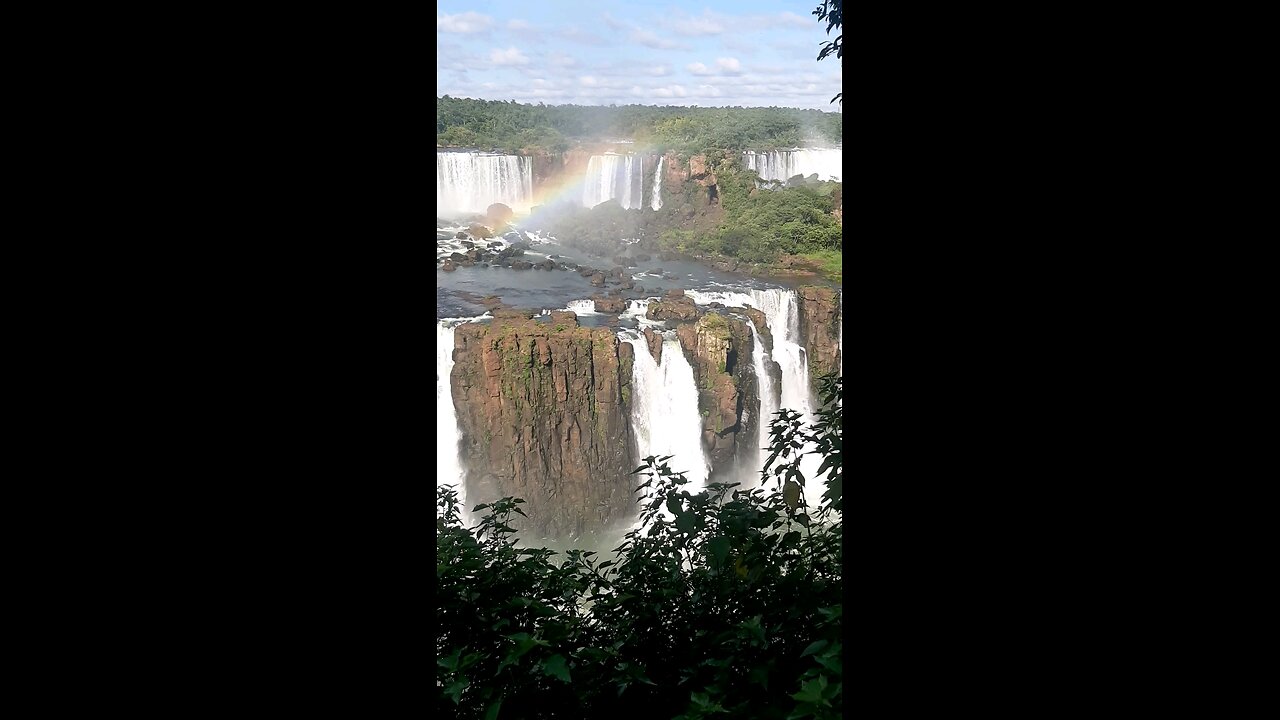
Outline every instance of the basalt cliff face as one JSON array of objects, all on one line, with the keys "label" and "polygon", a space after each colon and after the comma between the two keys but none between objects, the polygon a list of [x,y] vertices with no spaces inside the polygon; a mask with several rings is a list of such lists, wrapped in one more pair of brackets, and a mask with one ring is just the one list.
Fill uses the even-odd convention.
[{"label": "basalt cliff face", "polygon": [[816,390],[820,376],[836,372],[840,366],[840,348],[839,344],[841,315],[841,304],[839,292],[834,288],[818,286],[805,286],[797,289],[799,326],[809,360],[811,382]]},{"label": "basalt cliff face", "polygon": [[632,349],[606,328],[582,328],[573,312],[555,312],[547,324],[524,318],[501,317],[488,324],[468,323],[456,330],[452,389],[461,437],[462,456],[467,469],[468,504],[493,501],[506,495],[524,498],[528,519],[518,518],[520,525],[543,537],[568,538],[595,531],[634,513],[633,491],[636,486],[628,404],[632,374]]},{"label": "basalt cliff face", "polygon": [[712,465],[711,481],[731,480],[737,472],[741,461],[751,462],[756,456],[754,445],[757,431],[757,420],[747,408],[755,408],[759,406],[758,384],[753,370],[751,353],[756,351],[750,331],[744,320],[725,314],[707,312],[694,323],[682,323],[675,329],[681,345],[694,371],[695,383],[699,392],[699,408],[702,415],[702,445]]}]

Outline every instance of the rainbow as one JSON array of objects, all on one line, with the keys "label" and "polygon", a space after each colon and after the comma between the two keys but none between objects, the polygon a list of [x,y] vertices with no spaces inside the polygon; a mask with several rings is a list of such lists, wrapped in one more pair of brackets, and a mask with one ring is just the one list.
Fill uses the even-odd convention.
[{"label": "rainbow", "polygon": [[[656,157],[665,153],[665,148],[647,144],[622,146],[616,144],[608,146],[609,150],[589,151],[585,149],[574,149],[565,154],[567,162],[563,171],[556,174],[550,179],[534,185],[533,198],[527,208],[512,208],[526,222],[538,219],[531,208],[556,206],[566,203],[573,203],[581,206],[586,185],[590,157],[610,153],[619,155],[630,154],[642,159],[642,183],[648,183],[656,166]],[[651,156],[654,162],[649,162]]]}]

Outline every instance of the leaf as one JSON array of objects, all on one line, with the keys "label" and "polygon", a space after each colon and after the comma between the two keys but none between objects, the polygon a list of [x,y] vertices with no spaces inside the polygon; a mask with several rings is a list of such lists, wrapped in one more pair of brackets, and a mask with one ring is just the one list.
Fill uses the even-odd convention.
[{"label": "leaf", "polygon": [[497,720],[503,700],[500,697],[495,703],[489,706],[484,717],[484,720]]},{"label": "leaf", "polygon": [[768,682],[769,668],[766,666],[757,666],[750,671],[749,680],[762,686],[767,692],[768,688]]},{"label": "leaf", "polygon": [[714,559],[716,568],[723,566],[731,547],[731,543],[728,538],[721,536],[712,539],[708,544],[709,549]]},{"label": "leaf", "polygon": [[798,506],[801,488],[800,485],[789,479],[785,482],[783,495],[784,501],[789,508],[794,511]]},{"label": "leaf", "polygon": [[543,673],[549,676],[555,677],[567,683],[571,682],[570,672],[566,664],[564,656],[560,654],[557,654],[541,662],[541,666]]},{"label": "leaf", "polygon": [[828,645],[828,640],[819,640],[809,645],[803,652],[800,657],[806,657],[821,650]]},{"label": "leaf", "polygon": [[702,522],[700,517],[692,513],[685,513],[676,517],[674,525],[681,531],[688,533],[693,533],[701,528]]},{"label": "leaf", "polygon": [[460,704],[460,696],[470,684],[466,679],[460,679],[455,681],[443,689],[444,694],[452,699],[455,704]]},{"label": "leaf", "polygon": [[800,702],[804,702],[816,704],[821,703],[829,704],[823,698],[823,685],[816,680],[812,680],[804,684],[800,692],[794,694],[790,697]]}]

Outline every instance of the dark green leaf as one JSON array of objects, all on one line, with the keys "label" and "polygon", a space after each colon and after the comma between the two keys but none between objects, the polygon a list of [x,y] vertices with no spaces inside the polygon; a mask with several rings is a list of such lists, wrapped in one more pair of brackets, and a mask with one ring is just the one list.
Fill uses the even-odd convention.
[{"label": "dark green leaf", "polygon": [[806,657],[821,650],[828,645],[828,641],[824,640],[820,640],[810,644],[802,653],[801,658]]},{"label": "dark green leaf", "polygon": [[549,676],[555,677],[567,683],[571,681],[570,673],[563,655],[557,654],[541,662],[542,671]]}]

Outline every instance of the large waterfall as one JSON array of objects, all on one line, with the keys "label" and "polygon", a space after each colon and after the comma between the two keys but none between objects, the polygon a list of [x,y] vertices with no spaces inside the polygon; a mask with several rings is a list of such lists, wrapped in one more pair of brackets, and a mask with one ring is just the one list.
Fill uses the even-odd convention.
[{"label": "large waterfall", "polygon": [[455,330],[452,322],[441,320],[437,322],[436,357],[436,439],[437,443],[436,464],[436,484],[456,487],[461,506],[466,507],[466,496],[462,465],[459,452],[459,435],[455,408],[451,390],[450,374],[454,365],[453,355]]},{"label": "large waterfall", "polygon": [[662,181],[662,173],[665,156],[660,156],[657,165],[654,176],[652,201],[651,208],[656,211],[661,209],[662,205],[661,193]]},{"label": "large waterfall", "polygon": [[528,212],[532,199],[532,165],[529,157],[471,152],[437,152],[437,214],[444,214],[452,212],[484,213],[490,204],[503,203],[516,212]]},{"label": "large waterfall", "polygon": [[642,162],[640,156],[630,154],[624,155],[609,153],[604,155],[594,155],[590,157],[583,185],[583,205],[589,208],[612,199],[618,200],[624,209],[638,208],[642,206]]},{"label": "large waterfall", "polygon": [[795,149],[797,150],[764,152],[745,151],[743,154],[746,167],[757,172],[763,180],[785,181],[797,175],[808,176],[816,173],[820,181],[842,180],[842,151],[838,149]]},{"label": "large waterfall", "polygon": [[665,333],[661,354],[662,364],[655,363],[643,336],[629,331],[620,338],[631,345],[634,351],[632,390],[632,423],[640,457],[673,455],[670,464],[673,471],[685,473],[690,482],[684,489],[696,494],[705,487],[710,468],[702,448],[701,416],[698,406],[698,393],[692,368],[673,332]]}]

